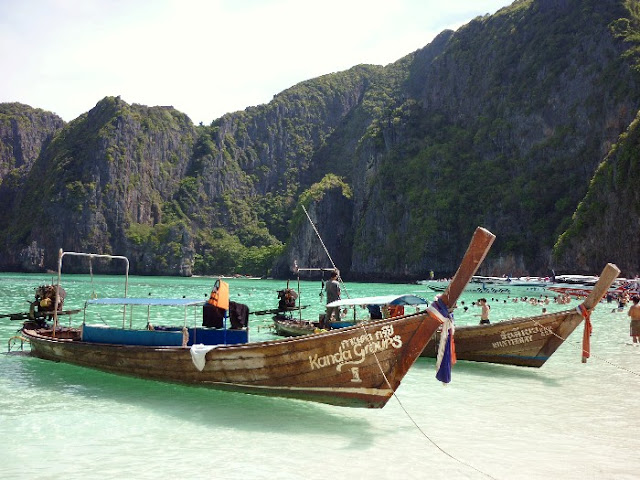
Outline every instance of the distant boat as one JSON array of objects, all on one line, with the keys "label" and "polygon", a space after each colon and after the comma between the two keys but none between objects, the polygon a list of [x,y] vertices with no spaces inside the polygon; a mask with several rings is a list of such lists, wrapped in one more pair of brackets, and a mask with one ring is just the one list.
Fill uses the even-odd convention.
[{"label": "distant boat", "polygon": [[[271,341],[248,343],[248,331],[244,329],[211,329],[187,327],[185,310],[185,326],[165,329],[141,330],[125,328],[127,306],[144,305],[147,312],[153,307],[183,306],[197,308],[203,305],[203,300],[176,299],[127,298],[125,286],[125,298],[88,300],[85,305],[85,318],[88,306],[120,305],[123,309],[123,327],[90,326],[84,322],[78,327],[60,327],[54,314],[54,325],[40,326],[33,321],[26,321],[21,331],[23,338],[29,341],[32,356],[57,362],[64,362],[123,375],[261,395],[287,397],[342,406],[380,408],[385,405],[442,321],[439,316],[429,311],[363,323],[357,326],[334,330],[314,335]],[[446,308],[451,308],[486,254],[495,237],[485,229],[478,227],[455,277],[441,299]],[[219,280],[210,297],[211,306],[220,309],[228,308],[228,285]],[[63,258],[66,253],[60,251],[58,286]],[[91,254],[74,254],[95,257],[111,257]]]},{"label": "distant boat", "polygon": [[[583,277],[583,284],[571,283],[562,283],[554,284],[548,288],[552,292],[576,298],[582,298],[588,296],[593,289],[596,281],[599,277],[572,276],[576,281],[578,277]],[[608,290],[608,294],[616,297],[627,293],[629,296],[640,295],[640,282],[636,279],[630,280],[621,278],[616,280]]]},{"label": "distant boat", "polygon": [[320,333],[321,331],[348,327],[356,325],[359,321],[357,318],[342,318],[338,320],[332,319],[328,325],[322,313],[317,321],[303,319],[301,312],[303,306],[298,306],[296,302],[299,298],[299,294],[287,284],[287,288],[277,291],[279,301],[276,309],[262,311],[273,313],[272,320],[275,334],[280,336],[291,337]]},{"label": "distant boat", "polygon": [[293,315],[279,312],[275,314],[272,318],[274,325],[274,330],[277,335],[285,337],[294,337],[319,333],[323,330],[320,323],[307,320],[296,319]]},{"label": "distant boat", "polygon": [[[411,294],[393,295],[351,298],[339,300],[329,303],[326,307],[339,307],[348,311],[339,321],[332,321],[329,329],[344,328],[368,321],[399,316],[406,314],[405,307],[410,306],[416,307],[415,312],[419,311],[419,307],[427,308],[428,303],[425,299]],[[292,314],[279,313],[273,317],[275,330],[278,335],[289,337],[307,335],[320,332],[324,326],[322,322],[315,322],[296,319]],[[358,307],[368,308],[366,316],[359,315]]]},{"label": "distant boat", "polygon": [[[550,283],[538,277],[522,277],[518,278],[502,277],[480,276],[474,276],[465,289],[465,293],[503,294],[514,295],[528,295],[544,292]],[[446,288],[446,282],[441,281],[423,280],[418,283],[424,285],[436,292],[443,292]]]},{"label": "distant boat", "polygon": [[597,276],[587,275],[568,274],[564,275],[558,275],[554,277],[554,283],[566,284],[581,285],[589,285],[593,286],[597,282],[598,278]]},{"label": "distant boat", "polygon": [[571,297],[577,298],[581,298],[586,297],[590,294],[593,289],[593,286],[585,286],[575,285],[569,286],[561,284],[561,285],[550,286],[549,289],[552,292],[562,295],[567,295]]},{"label": "distant boat", "polygon": [[[602,298],[620,271],[615,265],[607,264],[597,284],[589,291],[588,296],[582,304],[584,311],[580,308],[493,323],[486,325],[456,326],[454,336],[455,351],[458,360],[464,360],[533,367],[541,367],[583,320],[582,311],[591,312]],[[423,356],[436,357],[440,333],[437,332],[424,349]]]}]

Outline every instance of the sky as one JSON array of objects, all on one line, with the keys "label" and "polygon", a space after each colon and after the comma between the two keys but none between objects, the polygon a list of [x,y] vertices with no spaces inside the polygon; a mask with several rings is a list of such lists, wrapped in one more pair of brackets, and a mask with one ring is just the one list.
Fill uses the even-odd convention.
[{"label": "sky", "polygon": [[428,44],[437,34],[446,29],[456,29],[478,16],[493,13],[512,2],[507,0],[203,0],[0,0],[0,102],[18,102],[56,113],[67,122],[92,109],[103,97],[120,95],[128,104],[170,105],[189,116],[194,123],[208,124],[226,113],[269,102],[274,95],[302,81],[362,64],[387,65]]}]

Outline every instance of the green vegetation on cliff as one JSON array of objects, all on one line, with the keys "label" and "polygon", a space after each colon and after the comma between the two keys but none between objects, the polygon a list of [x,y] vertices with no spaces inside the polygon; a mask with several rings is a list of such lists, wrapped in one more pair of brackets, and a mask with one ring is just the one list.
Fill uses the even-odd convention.
[{"label": "green vegetation on cliff", "polygon": [[[430,54],[431,46],[415,54],[415,59],[431,59],[430,68],[411,68],[405,87],[410,94],[396,91],[397,104],[371,123],[369,145],[378,150],[380,168],[371,183],[377,191],[375,208],[384,209],[390,235],[372,247],[371,234],[363,225],[354,249],[384,258],[389,269],[405,262],[411,264],[451,256],[451,245],[464,245],[464,236],[477,225],[484,225],[499,233],[493,251],[521,258],[530,271],[544,271],[549,265],[550,247],[568,224],[575,207],[587,191],[589,181],[601,159],[604,138],[626,127],[631,117],[627,105],[639,105],[638,81],[624,58],[635,57],[639,38],[629,26],[637,22],[628,2],[614,1],[528,1],[519,1],[491,16],[479,17],[443,41],[439,54]],[[621,45],[612,28],[621,21],[625,26],[625,43]]]},{"label": "green vegetation on cliff", "polygon": [[[479,17],[455,32],[443,31],[431,44],[387,66],[363,65],[303,82],[278,94],[269,103],[225,115],[208,126],[194,126],[185,115],[171,108],[130,105],[116,97],[105,97],[95,108],[59,130],[27,168],[5,167],[0,193],[14,208],[0,217],[0,241],[6,251],[7,264],[16,269],[26,244],[45,249],[50,266],[53,253],[60,247],[130,255],[139,273],[268,274],[272,264],[307,227],[299,205],[314,205],[327,227],[329,250],[342,253],[354,276],[416,278],[431,270],[452,274],[475,226],[482,225],[498,234],[486,266],[542,274],[562,257],[568,268],[582,266],[582,253],[571,263],[567,253],[550,257],[558,236],[557,252],[584,252],[582,228],[596,222],[613,204],[591,193],[598,189],[624,191],[633,171],[635,124],[621,137],[640,108],[640,39],[637,2],[626,0],[519,0],[494,15]],[[22,106],[0,108],[0,126],[23,113]],[[0,158],[17,158],[9,141],[0,137]],[[618,143],[601,166],[602,158],[618,138]],[[317,245],[296,245],[300,249],[315,249]]]}]

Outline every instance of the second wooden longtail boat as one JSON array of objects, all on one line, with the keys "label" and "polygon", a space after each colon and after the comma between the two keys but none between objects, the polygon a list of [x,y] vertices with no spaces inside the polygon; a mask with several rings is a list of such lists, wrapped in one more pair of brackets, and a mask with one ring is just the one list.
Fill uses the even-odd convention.
[{"label": "second wooden longtail boat", "polygon": [[[347,311],[346,315],[338,322],[330,322],[331,329],[340,328],[357,325],[362,322],[405,315],[405,307],[413,309],[414,314],[423,309],[429,304],[423,298],[410,294],[391,295],[372,297],[360,297],[341,300],[337,300],[327,305],[330,307],[334,306]],[[279,336],[292,337],[314,334],[326,329],[322,321],[314,322],[303,320],[299,320],[288,314],[281,313],[273,317],[275,332]],[[369,312],[364,316],[358,316],[358,310],[365,310]]]},{"label": "second wooden longtail boat", "polygon": [[[596,284],[582,304],[573,309],[523,318],[516,318],[486,325],[456,326],[454,336],[455,352],[458,360],[463,360],[531,367],[541,367],[585,318],[596,307],[620,272],[617,266],[608,263]],[[424,349],[423,356],[436,357],[440,333],[438,331]],[[583,353],[583,362],[588,355],[588,347]],[[590,324],[585,324],[585,332],[590,331]]]}]

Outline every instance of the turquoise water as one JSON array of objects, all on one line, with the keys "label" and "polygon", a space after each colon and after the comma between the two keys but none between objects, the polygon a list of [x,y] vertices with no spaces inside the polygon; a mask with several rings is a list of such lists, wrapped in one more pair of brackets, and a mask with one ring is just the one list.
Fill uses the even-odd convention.
[{"label": "turquoise water", "polygon": [[[540,370],[460,361],[454,368],[452,383],[445,387],[435,381],[434,359],[420,358],[384,410],[350,409],[284,399],[268,398],[132,379],[18,355],[0,355],[0,477],[26,479],[148,478],[299,479],[353,478],[462,479],[576,479],[639,478],[640,466],[637,441],[640,424],[636,396],[640,382],[640,348],[629,344],[627,312],[612,312],[613,305],[602,303],[593,313],[592,357],[587,364],[580,363],[581,325]],[[129,296],[182,297],[198,298],[208,296],[215,278],[130,277]],[[35,286],[51,282],[51,275],[0,274],[0,313],[26,311]],[[94,290],[100,297],[123,295],[122,276],[97,277],[65,275],[62,282],[67,292],[66,308],[79,308]],[[230,279],[231,297],[256,311],[275,307],[277,301],[276,290],[286,287],[283,281]],[[349,297],[411,292],[431,300],[435,294],[422,285],[347,283]],[[486,295],[492,308],[492,321],[540,313],[542,307],[513,301],[505,295]],[[301,282],[301,304],[308,304],[304,318],[317,318],[324,305],[318,282]],[[250,316],[252,340],[273,339],[269,316]],[[456,310],[457,324],[477,323],[479,310],[470,305],[480,294],[465,294],[462,298],[470,311]],[[21,323],[0,318],[0,340],[3,351]],[[152,322],[184,322],[184,309],[167,309],[165,316],[152,311]],[[122,323],[122,314],[102,317],[104,322]],[[551,304],[547,306],[549,312],[569,307]],[[139,326],[146,322],[146,312],[141,312]],[[197,321],[189,313],[187,322]]]}]

